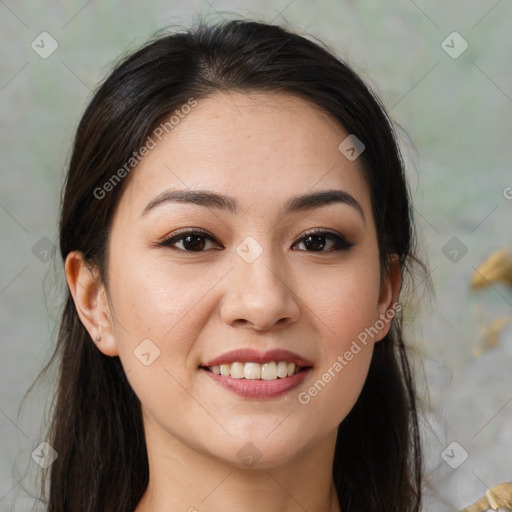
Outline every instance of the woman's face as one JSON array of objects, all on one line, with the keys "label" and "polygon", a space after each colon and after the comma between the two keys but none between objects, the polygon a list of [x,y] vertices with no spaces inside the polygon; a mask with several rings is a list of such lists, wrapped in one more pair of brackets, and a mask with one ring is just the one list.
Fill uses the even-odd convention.
[{"label": "woman's face", "polygon": [[[147,437],[163,446],[180,446],[242,466],[258,462],[259,467],[272,467],[333,441],[337,428],[355,404],[366,378],[374,343],[386,334],[391,323],[382,319],[397,298],[399,278],[380,278],[377,240],[368,188],[358,159],[351,161],[337,148],[349,135],[328,115],[297,97],[266,93],[219,93],[199,101],[161,140],[132,172],[114,216],[108,254],[108,308],[113,321],[112,333],[104,332],[97,347],[110,355],[119,355],[129,381],[142,404]],[[171,192],[200,192],[230,197],[226,202],[214,197],[197,202],[172,200]],[[329,190],[341,192],[336,201],[292,199]],[[204,365],[226,361],[221,371]],[[294,361],[304,368],[298,375],[289,363]],[[224,354],[239,350],[254,351],[235,354],[231,359]],[[373,327],[374,340],[363,332]],[[294,353],[266,354],[279,349]],[[307,237],[315,229],[326,233]],[[269,364],[245,365],[258,360]]]}]

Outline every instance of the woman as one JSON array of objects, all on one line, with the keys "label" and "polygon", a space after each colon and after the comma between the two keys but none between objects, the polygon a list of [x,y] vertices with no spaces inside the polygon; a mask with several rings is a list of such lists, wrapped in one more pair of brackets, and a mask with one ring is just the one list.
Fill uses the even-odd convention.
[{"label": "woman", "polygon": [[412,213],[402,160],[392,127],[380,102],[350,68],[321,46],[275,25],[236,20],[160,37],[121,62],[95,93],[78,127],[64,190],[60,225],[60,247],[69,288],[54,359],[60,361],[60,380],[49,442],[59,456],[50,467],[48,511],[277,511],[420,511],[422,463],[415,393],[402,333],[400,311],[406,274],[414,264],[427,271],[416,257]]}]

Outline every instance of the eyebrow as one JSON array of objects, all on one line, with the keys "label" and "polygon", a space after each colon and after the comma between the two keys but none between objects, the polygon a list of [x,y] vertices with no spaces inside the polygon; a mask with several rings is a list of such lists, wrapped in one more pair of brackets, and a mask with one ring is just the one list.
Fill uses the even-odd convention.
[{"label": "eyebrow", "polygon": [[[160,205],[171,202],[186,203],[227,211],[234,215],[240,214],[241,209],[237,200],[232,197],[206,190],[166,190],[148,203],[142,213],[141,217]],[[288,199],[285,204],[282,212],[283,216],[292,213],[302,211],[307,211],[335,203],[342,203],[350,206],[357,210],[365,223],[364,213],[360,204],[352,195],[345,191],[336,189],[330,189],[317,192],[294,196]]]}]

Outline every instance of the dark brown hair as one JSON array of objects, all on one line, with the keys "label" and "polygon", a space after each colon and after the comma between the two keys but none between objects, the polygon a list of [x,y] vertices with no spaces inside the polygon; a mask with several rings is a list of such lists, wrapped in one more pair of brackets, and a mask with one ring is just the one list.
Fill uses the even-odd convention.
[{"label": "dark brown hair", "polygon": [[[193,97],[198,100],[219,91],[256,91],[281,92],[301,97],[334,116],[345,129],[363,142],[366,150],[360,155],[370,190],[382,271],[387,271],[389,255],[397,253],[404,273],[417,263],[426,270],[415,254],[412,208],[402,160],[393,126],[379,100],[358,76],[330,50],[280,26],[245,20],[230,20],[215,24],[198,23],[192,29],[158,36],[118,64],[94,94],[78,126],[63,193],[60,226],[60,250],[63,261],[71,251],[81,251],[107,285],[107,242],[113,214],[128,178],[121,181],[101,199],[93,192],[103,185],[142,147],[154,128]],[[59,361],[59,379],[48,440],[59,455],[42,480],[42,494],[51,512],[133,511],[147,488],[149,473],[140,402],[129,385],[118,357],[107,357],[97,349],[79,318],[68,289],[55,351],[47,366]],[[375,348],[367,379],[354,408],[340,425],[334,456],[333,474],[342,512],[419,512],[421,503],[422,465],[416,394],[402,334],[402,317],[400,313],[394,319],[389,333]],[[49,497],[44,490],[49,478]]]}]

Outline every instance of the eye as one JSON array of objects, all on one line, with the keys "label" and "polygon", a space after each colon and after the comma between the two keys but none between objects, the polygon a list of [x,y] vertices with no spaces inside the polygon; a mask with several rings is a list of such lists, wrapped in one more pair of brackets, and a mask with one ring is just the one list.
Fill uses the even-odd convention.
[{"label": "eye", "polygon": [[[310,232],[297,242],[313,249],[313,251],[307,251],[310,252],[334,252],[348,250],[355,245],[349,242],[341,235],[329,231],[318,229]],[[325,240],[330,240],[334,245],[328,250],[323,250],[326,246]]]},{"label": "eye", "polygon": [[[308,233],[293,246],[300,244],[304,244],[307,252],[335,252],[349,249],[355,245],[347,241],[343,236],[330,231],[318,229]],[[159,246],[177,248],[186,252],[204,252],[207,248],[207,241],[216,242],[215,238],[206,231],[200,228],[194,229],[182,230],[170,237],[158,243]],[[329,240],[332,245],[328,250],[324,250],[329,244],[324,241]],[[176,244],[182,243],[181,248]]]},{"label": "eye", "polygon": [[203,252],[207,244],[206,241],[211,241],[215,242],[215,239],[207,232],[199,228],[195,228],[194,230],[182,230],[170,237],[158,243],[159,246],[169,247],[173,247],[178,243],[182,243],[182,247],[178,247],[178,249],[188,252]]}]

